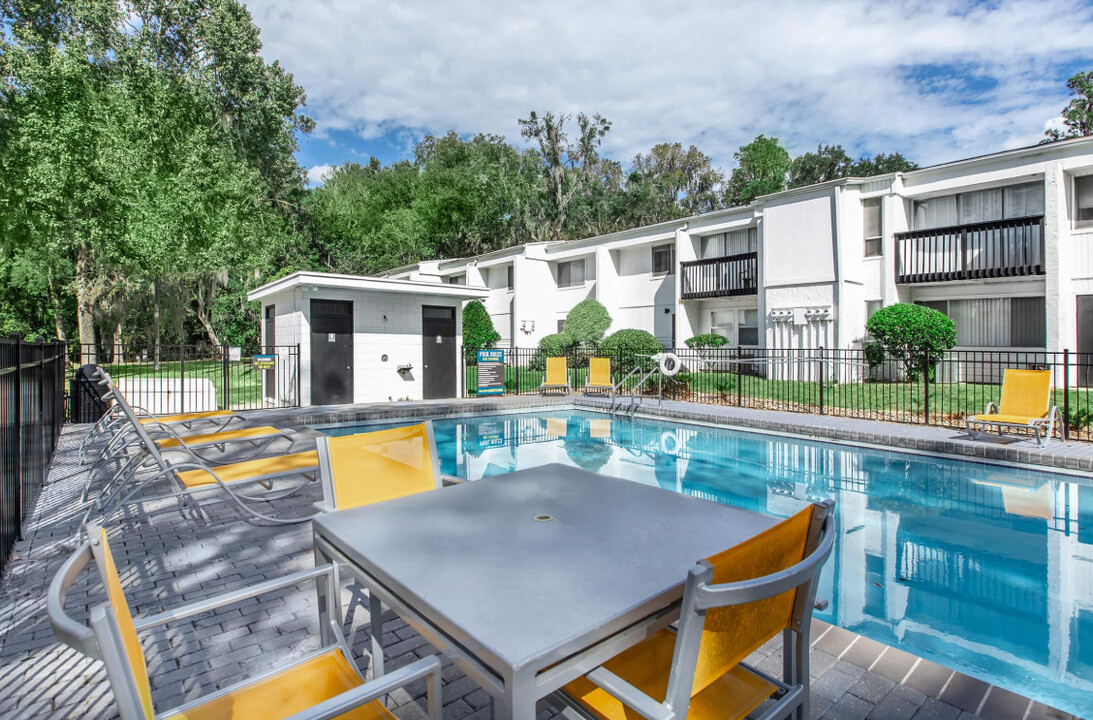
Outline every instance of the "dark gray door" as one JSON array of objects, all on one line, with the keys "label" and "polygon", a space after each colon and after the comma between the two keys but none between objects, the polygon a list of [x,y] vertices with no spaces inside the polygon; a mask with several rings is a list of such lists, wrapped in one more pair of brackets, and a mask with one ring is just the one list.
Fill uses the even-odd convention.
[{"label": "dark gray door", "polygon": [[422,306],[423,330],[423,395],[424,399],[449,398],[456,397],[457,392],[455,328],[455,307]]},{"label": "dark gray door", "polygon": [[[276,354],[275,313],[275,305],[265,306],[265,331],[263,352],[267,354]],[[272,398],[276,398],[276,364],[271,368],[267,368],[264,373],[265,397]]]},{"label": "dark gray door", "polygon": [[1077,296],[1077,363],[1078,385],[1082,387],[1093,387],[1093,295]]},{"label": "dark gray door", "polygon": [[311,403],[315,405],[351,403],[353,398],[353,324],[352,301],[312,300],[310,305],[311,319]]}]

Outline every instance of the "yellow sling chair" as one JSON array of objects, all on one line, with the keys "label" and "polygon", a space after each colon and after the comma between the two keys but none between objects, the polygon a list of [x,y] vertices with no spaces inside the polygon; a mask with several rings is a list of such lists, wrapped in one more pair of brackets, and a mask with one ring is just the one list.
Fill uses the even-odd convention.
[{"label": "yellow sling chair", "polygon": [[594,357],[589,359],[589,374],[588,379],[584,387],[584,392],[590,392],[611,393],[614,388],[611,377],[611,367],[609,358],[600,358]]},{"label": "yellow sling chair", "polygon": [[551,357],[546,359],[546,376],[540,387],[540,393],[543,394],[548,390],[560,390],[567,394],[570,392],[571,388],[568,378],[567,361],[565,357]]},{"label": "yellow sling chair", "polygon": [[[966,420],[966,429],[978,439],[986,426],[996,426],[1000,435],[1003,427],[1032,429],[1038,445],[1042,446],[1053,437],[1057,417],[1061,427],[1062,421],[1060,408],[1051,405],[1052,381],[1050,370],[1030,370],[1007,368],[1004,372],[1001,396],[998,405],[989,402],[983,414],[972,416]],[[978,426],[978,430],[972,431],[972,425]]]},{"label": "yellow sling chair", "polygon": [[[421,659],[367,682],[353,661],[354,656],[341,631],[337,575],[333,566],[325,565],[151,615],[133,618],[125,597],[104,529],[88,524],[85,541],[64,564],[50,585],[46,607],[56,637],[90,658],[103,662],[121,720],[277,720],[339,717],[345,720],[395,720],[380,698],[412,682],[426,678],[429,720],[441,720],[441,665],[436,656]],[[139,639],[139,633],[231,605],[257,599],[269,593],[311,581],[319,583],[319,621],[323,647],[264,674],[239,682],[172,709],[156,711],[153,700],[148,670]],[[65,597],[77,576],[93,557],[106,590],[106,602],[91,609],[90,628],[65,614]]]}]

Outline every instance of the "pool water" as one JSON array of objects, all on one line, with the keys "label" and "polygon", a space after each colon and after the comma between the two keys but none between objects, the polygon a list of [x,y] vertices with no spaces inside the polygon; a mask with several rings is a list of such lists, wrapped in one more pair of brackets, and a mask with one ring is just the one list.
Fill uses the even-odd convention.
[{"label": "pool water", "polygon": [[[443,473],[471,480],[549,463],[558,462],[786,518],[808,501],[835,499],[839,540],[823,574],[818,597],[830,599],[828,608],[815,614],[821,619],[1083,717],[1093,717],[1093,487],[1087,479],[1039,471],[649,419],[620,419],[593,412],[570,411],[467,417],[433,422]],[[330,435],[343,435],[379,425],[322,428]]]}]

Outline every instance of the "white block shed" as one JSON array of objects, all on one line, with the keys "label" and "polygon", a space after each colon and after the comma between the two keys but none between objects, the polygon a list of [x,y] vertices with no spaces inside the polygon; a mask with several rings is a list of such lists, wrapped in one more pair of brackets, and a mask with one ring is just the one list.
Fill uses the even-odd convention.
[{"label": "white block shed", "polygon": [[[249,293],[248,300],[262,302],[261,344],[283,348],[299,345],[299,393],[302,406],[459,397],[464,392],[459,351],[462,345],[462,306],[465,301],[486,297],[487,289],[432,282],[388,279],[300,271],[262,286]],[[263,395],[270,398],[295,395],[295,378],[286,381],[286,373],[264,373]],[[275,387],[278,382],[292,387]]]}]

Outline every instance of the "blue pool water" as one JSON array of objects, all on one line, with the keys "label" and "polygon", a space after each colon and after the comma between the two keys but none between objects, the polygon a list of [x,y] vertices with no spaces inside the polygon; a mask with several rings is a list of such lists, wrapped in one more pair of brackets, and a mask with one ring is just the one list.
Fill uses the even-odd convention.
[{"label": "blue pool water", "polygon": [[[1093,487],[1087,479],[1037,471],[647,419],[625,420],[589,412],[537,413],[468,417],[434,422],[442,472],[471,480],[555,461],[777,516],[787,517],[811,500],[835,499],[839,541],[825,569],[819,596],[831,600],[819,618],[1084,717],[1093,717]],[[373,425],[323,429],[336,436],[378,427]]]}]

